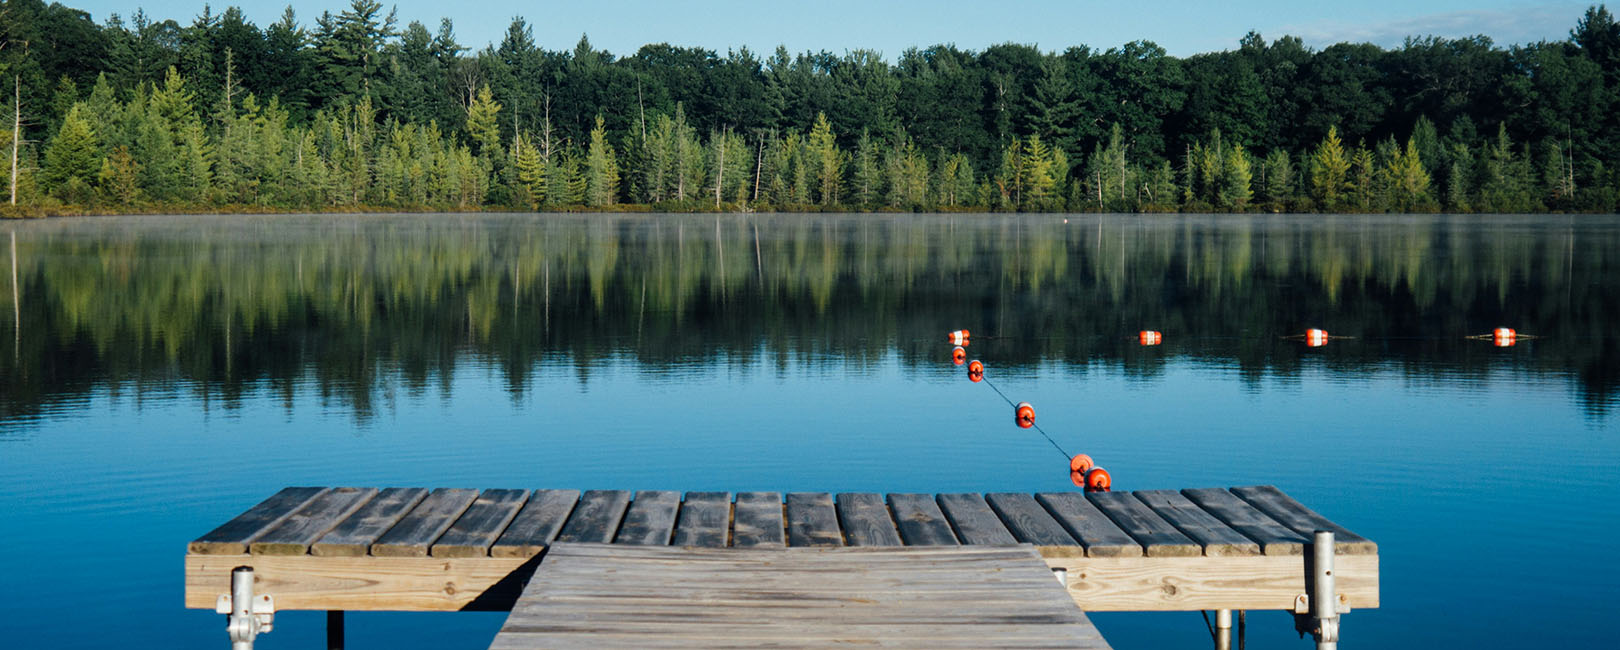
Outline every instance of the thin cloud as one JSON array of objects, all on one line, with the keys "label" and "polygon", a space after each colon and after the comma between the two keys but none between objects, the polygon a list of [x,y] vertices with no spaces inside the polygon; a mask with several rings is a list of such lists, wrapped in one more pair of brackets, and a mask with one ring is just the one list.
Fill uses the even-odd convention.
[{"label": "thin cloud", "polygon": [[1359,43],[1366,42],[1388,47],[1400,46],[1408,37],[1433,36],[1455,38],[1484,35],[1501,45],[1529,43],[1537,41],[1565,39],[1589,5],[1583,2],[1550,4],[1499,10],[1473,10],[1433,14],[1373,23],[1358,24],[1339,22],[1319,22],[1306,25],[1282,28],[1285,33],[1298,35],[1310,46],[1319,48],[1343,42]]}]

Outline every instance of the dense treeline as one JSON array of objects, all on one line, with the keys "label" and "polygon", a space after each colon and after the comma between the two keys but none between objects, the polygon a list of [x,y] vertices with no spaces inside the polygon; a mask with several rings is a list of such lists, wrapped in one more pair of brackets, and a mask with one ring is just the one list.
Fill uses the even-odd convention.
[{"label": "dense treeline", "polygon": [[1620,25],[1603,5],[1590,8],[1565,40],[1501,48],[1486,38],[1411,38],[1399,49],[1340,43],[1315,52],[1293,36],[1268,42],[1252,32],[1234,50],[1176,59],[1146,40],[1098,51],[1080,45],[1057,53],[1011,43],[976,52],[945,45],[904,51],[892,65],[872,51],[755,54],[653,44],[621,58],[581,40],[571,51],[543,50],[524,21],[515,18],[501,42],[475,52],[457,41],[451,22],[404,24],[375,0],[358,0],[305,26],[290,10],[263,30],[234,7],[216,15],[206,8],[190,25],[113,15],[98,26],[86,12],[36,0],[0,1],[0,73],[8,82],[3,156],[14,211],[180,209],[630,209],[828,209],[1099,211],[1615,211],[1620,185]]}]

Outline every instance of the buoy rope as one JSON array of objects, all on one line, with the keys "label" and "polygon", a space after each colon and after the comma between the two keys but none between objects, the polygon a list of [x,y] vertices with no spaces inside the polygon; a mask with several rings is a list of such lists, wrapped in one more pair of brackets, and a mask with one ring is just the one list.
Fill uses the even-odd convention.
[{"label": "buoy rope", "polygon": [[[1031,423],[1033,428],[1037,431],[1061,454],[1067,459],[1071,457],[1049,434],[1042,429],[1038,423]],[[1014,406],[1016,404],[1009,398],[997,387],[992,383],[988,377],[984,377],[981,381],[991,388],[1010,406]]]}]

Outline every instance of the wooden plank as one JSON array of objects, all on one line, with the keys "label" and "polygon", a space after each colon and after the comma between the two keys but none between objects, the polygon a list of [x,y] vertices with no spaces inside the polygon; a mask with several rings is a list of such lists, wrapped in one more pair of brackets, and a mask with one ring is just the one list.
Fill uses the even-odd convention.
[{"label": "wooden plank", "polygon": [[992,493],[986,495],[987,502],[1018,541],[1042,547],[1043,556],[1049,552],[1067,552],[1079,555],[1085,554],[1085,550],[1048,511],[1028,493]]},{"label": "wooden plank", "polygon": [[954,546],[959,544],[949,522],[932,495],[922,494],[891,494],[887,497],[901,536],[907,546]]},{"label": "wooden plank", "polygon": [[786,497],[786,509],[788,545],[792,547],[827,546],[843,546],[843,536],[840,530],[832,496],[826,493],[788,493]]},{"label": "wooden plank", "polygon": [[374,543],[370,548],[371,555],[394,557],[417,557],[428,556],[432,545],[467,509],[477,497],[479,491],[472,489],[440,488],[434,490]]},{"label": "wooden plank", "polygon": [[342,487],[328,490],[313,499],[261,535],[249,545],[249,551],[254,554],[281,555],[303,555],[307,553],[311,544],[355,512],[378,493],[377,488],[360,488]]},{"label": "wooden plank", "polygon": [[185,607],[213,610],[216,596],[230,592],[230,573],[235,566],[253,566],[256,593],[273,595],[277,610],[432,611],[509,611],[539,558],[452,558],[347,556],[187,555],[185,562]]},{"label": "wooden plank", "polygon": [[1058,493],[1044,493],[1036,495],[1036,500],[1046,508],[1063,528],[1085,548],[1085,555],[1093,557],[1114,557],[1143,555],[1144,551],[1141,545],[1111,520],[1082,494],[1073,492]]},{"label": "wooden plank", "polygon": [[785,545],[785,527],[783,499],[779,492],[743,492],[737,494],[734,511],[732,546],[740,548],[763,547],[781,547]]},{"label": "wooden plank", "polygon": [[531,557],[540,553],[557,536],[581,495],[578,490],[552,490],[542,489],[534,492],[503,533],[490,547],[490,555],[496,557]]},{"label": "wooden plank", "polygon": [[1281,524],[1230,492],[1221,488],[1182,489],[1181,493],[1198,506],[1210,514],[1257,543],[1263,555],[1272,556],[1297,556],[1302,554],[1306,540],[1302,535]]},{"label": "wooden plank", "polygon": [[1141,546],[1145,555],[1153,557],[1188,556],[1202,556],[1202,547],[1157,514],[1145,504],[1127,492],[1101,492],[1086,495],[1089,500],[1121,529]]},{"label": "wooden plank", "polygon": [[1377,544],[1324,517],[1286,494],[1274,486],[1231,487],[1232,492],[1282,524],[1311,540],[1315,530],[1328,530],[1334,532],[1336,552],[1342,554],[1377,554]]},{"label": "wooden plank", "polygon": [[638,491],[630,504],[622,525],[614,540],[615,543],[641,545],[668,545],[671,539],[680,502],[680,494],[672,491]]},{"label": "wooden plank", "polygon": [[248,544],[256,540],[258,536],[272,528],[327,489],[316,487],[287,487],[251,508],[188,544],[188,551],[192,553],[211,554],[238,554],[246,552]]},{"label": "wooden plank", "polygon": [[556,544],[548,553],[544,569],[530,582],[490,648],[495,649],[598,647],[666,648],[875,646],[880,647],[1026,648],[1035,647],[1106,648],[1106,643],[1030,547],[936,547],[717,549]]},{"label": "wooden plank", "polygon": [[939,494],[936,499],[944,514],[952,525],[963,544],[972,545],[1009,545],[1019,543],[1012,533],[990,507],[982,495],[970,493],[956,493],[954,494]]},{"label": "wooden plank", "polygon": [[882,496],[872,493],[839,493],[836,498],[836,507],[839,523],[844,533],[845,539],[850,546],[902,546],[902,540]]},{"label": "wooden plank", "polygon": [[681,505],[679,517],[672,544],[676,546],[688,546],[718,548],[727,547],[731,514],[731,494],[724,492],[689,492]]},{"label": "wooden plank", "polygon": [[1132,495],[1201,546],[1205,556],[1260,555],[1260,545],[1202,509],[1181,494],[1172,490],[1133,491]]},{"label": "wooden plank", "polygon": [[493,489],[484,491],[432,546],[430,552],[433,557],[476,557],[488,555],[491,546],[505,530],[530,496],[527,490]]},{"label": "wooden plank", "polygon": [[310,553],[319,556],[366,556],[370,546],[427,496],[428,490],[421,488],[385,488],[357,511],[324,535],[311,545]]},{"label": "wooden plank", "polygon": [[[1099,558],[1047,557],[1048,565],[1065,570],[1071,596],[1079,607],[1086,611],[1191,611],[1217,609],[1256,610],[1292,610],[1295,595],[1306,593],[1302,558],[1295,556],[1144,557]],[[1377,555],[1346,555],[1336,558],[1336,588],[1355,610],[1379,607],[1379,567]]]},{"label": "wooden plank", "polygon": [[621,490],[589,490],[584,493],[557,538],[559,542],[609,543],[613,538],[622,520],[630,499],[630,492]]}]

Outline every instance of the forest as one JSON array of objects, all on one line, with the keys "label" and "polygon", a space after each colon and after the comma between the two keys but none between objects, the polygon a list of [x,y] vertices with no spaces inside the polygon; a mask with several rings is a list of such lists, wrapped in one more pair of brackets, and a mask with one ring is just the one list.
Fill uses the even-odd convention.
[{"label": "forest", "polygon": [[546,49],[517,17],[500,41],[478,50],[458,42],[452,21],[407,22],[375,0],[356,0],[307,24],[291,10],[261,29],[234,7],[217,14],[205,5],[189,25],[150,19],[140,10],[95,21],[86,11],[39,0],[0,0],[1,174],[0,216],[144,212],[413,211],[417,210],[1235,212],[1615,212],[1620,193],[1620,25],[1603,5],[1589,7],[1564,40],[1501,47],[1485,36],[1456,39],[1414,35],[1397,48],[1347,42],[1313,50],[1295,36],[1243,35],[1230,50],[1178,58],[1142,39],[1102,50],[1079,44],[1058,52],[1010,42],[974,52],[947,44],[906,49],[891,64],[880,51],[727,53],[656,42],[624,56],[595,48],[584,35],[572,48]]}]

